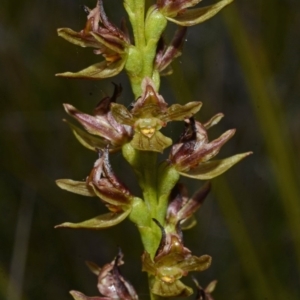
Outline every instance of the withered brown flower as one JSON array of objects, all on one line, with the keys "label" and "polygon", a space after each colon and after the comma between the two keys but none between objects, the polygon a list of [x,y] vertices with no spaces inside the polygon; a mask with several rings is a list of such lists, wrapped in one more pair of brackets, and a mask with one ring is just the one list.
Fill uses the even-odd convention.
[{"label": "withered brown flower", "polygon": [[98,277],[98,282],[97,286],[99,291],[104,297],[100,296],[92,297],[86,297],[83,293],[73,290],[69,292],[75,300],[109,300],[113,299],[132,300],[139,300],[135,290],[131,284],[121,275],[119,268],[122,264],[124,264],[122,251],[119,248],[119,252],[115,259],[110,263],[105,265],[101,268],[94,263],[90,262],[87,262],[87,265],[92,272]]},{"label": "withered brown flower", "polygon": [[56,226],[56,228],[66,227],[71,228],[101,229],[113,226],[124,220],[130,213],[132,208],[132,204],[135,198],[123,184],[119,180],[114,173],[109,162],[109,152],[107,148],[103,151],[99,151],[99,157],[96,161],[90,174],[86,181],[76,181],[68,179],[60,179],[56,181],[57,185],[61,188],[68,191],[82,195],[91,197],[96,196],[106,205],[110,212],[79,223],[73,223],[67,222]]},{"label": "withered brown flower", "polygon": [[86,26],[83,30],[76,32],[69,28],[62,28],[58,29],[58,34],[59,36],[76,45],[83,47],[90,47],[95,48],[94,53],[103,56],[105,60],[99,63],[97,63],[87,68],[75,73],[70,72],[60,73],[56,76],[75,78],[80,78],[99,79],[112,77],[121,72],[125,65],[127,57],[127,50],[130,44],[129,36],[124,22],[122,22],[122,29],[120,29],[109,21],[104,11],[103,4],[103,0],[97,0],[96,8],[92,9],[85,7],[86,12],[88,13]]},{"label": "withered brown flower", "polygon": [[112,96],[103,98],[94,110],[94,115],[89,115],[81,112],[71,105],[69,104],[64,104],[64,107],[67,113],[78,121],[87,131],[87,132],[68,122],[74,134],[81,144],[90,149],[95,151],[97,149],[104,149],[108,144],[110,147],[110,152],[119,150],[121,146],[131,140],[133,133],[131,126],[119,124],[112,115],[110,108],[111,103],[115,103],[122,90],[120,85],[114,84],[114,91]]}]

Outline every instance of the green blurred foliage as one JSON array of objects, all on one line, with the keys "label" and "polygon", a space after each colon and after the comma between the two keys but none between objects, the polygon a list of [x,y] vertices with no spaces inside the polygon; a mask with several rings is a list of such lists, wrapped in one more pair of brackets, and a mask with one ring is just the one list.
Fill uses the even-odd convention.
[{"label": "green blurred foliage", "polygon": [[[216,299],[246,300],[251,299],[300,299],[299,277],[300,265],[300,189],[299,185],[300,117],[299,102],[300,90],[300,2],[296,0],[238,0],[217,16],[205,23],[189,29],[183,55],[173,64],[174,74],[162,79],[161,93],[169,103],[199,100],[204,104],[197,118],[204,122],[215,113],[224,112],[225,117],[221,124],[211,130],[211,139],[230,128],[237,128],[236,136],[222,149],[219,158],[251,150],[255,153],[223,176],[213,181],[213,191],[199,212],[197,227],[185,233],[185,243],[196,255],[209,254],[213,257],[212,268],[195,276],[203,286],[213,279],[220,280],[214,295]],[[99,201],[70,194],[55,187],[54,179],[61,178],[84,179],[91,169],[97,155],[85,149],[75,140],[68,128],[61,120],[66,117],[61,104],[67,102],[86,112],[91,112],[100,99],[112,91],[111,79],[97,82],[54,78],[54,73],[79,70],[98,59],[90,49],[81,49],[58,38],[55,30],[59,27],[70,27],[76,30],[82,29],[86,19],[81,5],[94,6],[94,0],[18,1],[2,0],[0,14],[0,96],[3,109],[0,113],[1,172],[0,191],[1,195],[0,206],[0,299],[17,300],[24,299],[71,299],[67,291],[77,289],[89,295],[97,295],[96,278],[85,266],[84,260],[94,261],[100,265],[112,260],[117,251],[117,245],[123,249],[126,263],[122,271],[136,287],[141,299],[149,299],[145,274],[140,275],[142,247],[135,226],[127,221],[114,228],[100,232],[66,230],[54,230],[54,226],[65,221],[82,221],[106,210]],[[120,155],[115,153],[113,164],[118,174],[132,189],[136,189],[134,176]],[[124,13],[120,0],[107,0],[105,4],[108,14],[116,23]],[[120,101],[126,105],[134,100],[127,79],[123,74],[112,80],[122,84],[125,89]],[[169,127],[169,131],[175,141],[182,128],[179,123]],[[202,182],[184,180],[192,193]],[[171,25],[165,34],[168,40],[175,27]]]}]

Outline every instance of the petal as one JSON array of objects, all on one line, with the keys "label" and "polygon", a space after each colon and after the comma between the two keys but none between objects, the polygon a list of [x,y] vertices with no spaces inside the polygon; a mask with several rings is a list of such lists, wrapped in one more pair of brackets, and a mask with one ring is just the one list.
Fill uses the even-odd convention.
[{"label": "petal", "polygon": [[190,118],[199,111],[202,105],[202,103],[197,101],[193,102],[190,102],[184,105],[183,106],[179,104],[175,104],[169,107],[167,111],[167,115],[160,119],[167,122],[172,121],[179,121]]},{"label": "petal", "polygon": [[128,111],[126,107],[120,104],[116,103],[111,103],[111,113],[118,123],[126,125],[133,126],[135,122],[135,119],[134,119],[132,114]]},{"label": "petal", "polygon": [[111,63],[106,62],[108,61],[103,61],[90,66],[87,68],[75,73],[69,72],[61,73],[55,75],[61,77],[75,78],[96,79],[102,79],[112,77],[120,73],[124,67],[126,61],[127,60],[123,58]]},{"label": "petal", "polygon": [[111,50],[117,53],[122,54],[124,53],[124,51],[122,47],[120,45],[118,48],[118,44],[114,43],[110,43],[97,34],[93,32],[90,32],[90,33],[98,42],[106,47]]},{"label": "petal", "polygon": [[205,162],[200,164],[196,167],[192,169],[187,172],[179,172],[182,176],[203,180],[207,180],[211,179],[220,175],[226,171],[234,165],[246,157],[252,154],[252,152],[245,152],[247,153],[238,154],[228,158],[219,160]]},{"label": "petal", "polygon": [[150,116],[155,117],[162,114],[162,111],[164,114],[167,110],[167,104],[162,96],[156,91],[157,89],[153,80],[147,77],[145,77],[142,82],[142,95],[136,101],[132,110],[133,115],[140,117],[149,118]]},{"label": "petal", "polygon": [[155,279],[152,287],[151,288],[152,293],[159,296],[164,297],[186,297],[190,296],[193,292],[193,290],[189,287],[184,284],[179,280],[177,280],[171,284]]},{"label": "petal", "polygon": [[153,261],[151,260],[150,255],[147,251],[145,251],[142,256],[142,271],[147,272],[153,275],[156,275],[157,271],[157,270]]},{"label": "petal", "polygon": [[169,17],[167,17],[168,20],[182,26],[192,26],[203,22],[209,19],[215,15],[223,8],[227,5],[234,1],[232,0],[223,0],[213,5],[204,7],[186,10],[186,11],[180,14],[173,18]]},{"label": "petal", "polygon": [[147,151],[153,151],[162,153],[164,149],[168,147],[172,144],[172,140],[164,135],[158,131],[156,131],[151,138],[149,138],[143,134],[139,132],[135,132],[134,136],[131,142],[132,147],[138,150]]},{"label": "petal", "polygon": [[112,205],[117,207],[122,206],[127,204],[129,205],[130,204],[132,200],[132,196],[129,194],[124,192],[124,190],[118,189],[110,185],[106,186],[104,184],[96,187],[93,183],[90,183],[91,187],[93,187],[95,194],[106,203],[108,203]]},{"label": "petal", "polygon": [[116,225],[123,221],[130,213],[132,208],[128,208],[128,209],[120,213],[112,213],[112,212],[101,215],[98,216],[88,220],[78,223],[74,223],[66,222],[59,225],[55,226],[55,228],[64,228],[85,229],[95,229],[95,230],[99,229],[108,228]]},{"label": "petal", "polygon": [[56,183],[61,189],[78,194],[80,195],[92,197],[95,197],[96,195],[91,187],[88,186],[85,181],[74,181],[70,179],[60,179],[56,180]]},{"label": "petal", "polygon": [[92,262],[88,261],[85,262],[87,266],[90,270],[91,272],[98,276],[100,274],[101,268],[96,264]]},{"label": "petal", "polygon": [[211,281],[205,289],[205,292],[209,294],[210,294],[214,291],[217,284],[217,280],[212,280],[214,281]]},{"label": "petal", "polygon": [[180,224],[181,230],[187,230],[193,228],[197,223],[197,219],[196,221],[195,215],[194,217],[193,215],[188,218],[184,220]]},{"label": "petal", "polygon": [[[96,149],[104,149],[109,143],[109,141],[104,138],[98,137],[96,137],[90,134],[76,126],[66,120],[64,120],[70,127],[77,140],[85,147],[93,151],[96,151]],[[110,146],[110,150],[112,153],[112,150],[117,150],[118,148],[116,147],[113,149]]]},{"label": "petal", "polygon": [[98,48],[101,46],[98,41],[97,42],[94,38],[87,35],[85,35],[80,32],[76,32],[69,28],[61,28],[57,30],[58,36],[59,36],[63,38],[69,42],[82,47],[91,47]]},{"label": "petal", "polygon": [[182,270],[186,272],[195,271],[203,271],[209,268],[211,264],[212,258],[208,255],[203,255],[199,257],[194,256],[188,257],[190,258],[186,258],[181,262],[176,265],[182,269]]},{"label": "petal", "polygon": [[214,115],[211,119],[204,124],[202,125],[206,128],[204,129],[208,129],[212,127],[213,126],[214,126],[220,122],[220,121],[224,116],[225,115],[221,113],[217,113],[219,114]]},{"label": "petal", "polygon": [[165,14],[168,15],[175,15],[179,12],[187,8],[193,7],[194,6],[203,0],[187,0],[189,1],[183,0],[158,0],[157,3],[158,8]]}]

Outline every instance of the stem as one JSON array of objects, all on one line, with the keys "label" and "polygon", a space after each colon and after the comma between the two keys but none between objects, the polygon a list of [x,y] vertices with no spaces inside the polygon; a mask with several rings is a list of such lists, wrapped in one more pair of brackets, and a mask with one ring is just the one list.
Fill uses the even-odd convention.
[{"label": "stem", "polygon": [[143,187],[142,185],[144,199],[146,204],[148,208],[151,212],[151,217],[156,217],[156,209],[158,201],[157,200],[157,153],[153,152],[145,151],[141,151],[139,156],[141,171],[143,178]]},{"label": "stem", "polygon": [[145,45],[145,24],[144,20],[145,10],[145,0],[127,0],[125,1],[124,2],[124,6],[127,12],[132,26],[135,44],[136,48],[142,49]]},{"label": "stem", "polygon": [[137,99],[141,93],[141,83],[144,78],[148,77],[153,79],[157,89],[159,88],[160,77],[157,71],[154,67],[154,62],[156,55],[157,45],[160,38],[167,25],[167,19],[160,13],[155,4],[148,9],[147,15],[145,20],[145,0],[124,0],[124,6],[128,14],[133,31],[135,45],[130,47],[128,51],[128,56],[125,68],[126,71],[130,80],[133,92]]},{"label": "stem", "polygon": [[[133,168],[138,178],[139,185],[143,191],[144,204],[139,213],[132,220],[138,225],[143,244],[145,249],[150,255],[153,258],[160,242],[161,233],[157,225],[152,220],[152,218],[157,218],[158,198],[157,189],[157,153],[148,151],[140,151],[133,148],[129,143],[123,146],[122,150],[124,158],[128,161]],[[143,223],[147,214],[149,217],[149,222],[146,224]],[[142,210],[147,210],[147,212],[142,213]],[[140,223],[143,226],[139,226]]]},{"label": "stem", "polygon": [[158,191],[158,202],[157,215],[156,217],[159,222],[163,225],[164,225],[167,208],[171,191],[178,181],[180,177],[179,173],[170,165],[166,162],[163,162],[159,167],[158,174],[158,185],[157,183]]}]

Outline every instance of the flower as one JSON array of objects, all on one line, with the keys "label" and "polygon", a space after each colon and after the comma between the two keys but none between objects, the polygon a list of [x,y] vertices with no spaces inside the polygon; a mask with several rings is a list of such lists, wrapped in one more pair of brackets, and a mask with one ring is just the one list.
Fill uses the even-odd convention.
[{"label": "flower", "polygon": [[224,0],[220,1],[215,4],[208,6],[198,8],[188,9],[193,7],[202,0],[157,0],[157,5],[156,3],[157,8],[165,17],[168,20],[182,26],[192,26],[203,22],[209,19],[219,12],[223,8],[232,2],[234,0]]},{"label": "flower", "polygon": [[142,257],[143,266],[142,270],[147,272],[154,277],[154,278],[150,287],[152,293],[164,297],[172,297],[176,296],[181,297],[189,296],[193,293],[192,289],[181,282],[180,278],[187,275],[191,271],[204,271],[211,265],[211,257],[207,255],[203,255],[199,257],[192,255],[190,250],[186,248],[183,244],[181,232],[178,226],[176,232],[166,232],[157,220],[153,219],[160,228],[162,232],[162,238],[159,247],[153,260],[151,258],[148,252],[145,251]]},{"label": "flower", "polygon": [[123,144],[128,142],[132,138],[133,132],[131,127],[126,125],[122,125],[117,122],[112,115],[110,108],[111,103],[115,103],[122,90],[121,86],[114,84],[114,91],[113,96],[102,99],[94,111],[94,115],[89,115],[81,112],[71,105],[69,104],[64,104],[64,107],[67,113],[81,123],[88,133],[74,125],[69,123],[76,138],[87,148],[95,151],[97,149],[104,149],[108,144],[110,147],[110,151],[117,151]]},{"label": "flower", "polygon": [[185,120],[185,129],[179,140],[179,142],[173,145],[169,158],[170,162],[181,175],[197,179],[208,180],[206,179],[211,179],[223,173],[235,164],[253,152],[249,152],[238,154],[228,158],[220,160],[210,161],[210,159],[217,155],[223,145],[234,135],[235,131],[234,129],[228,130],[218,138],[210,142],[208,140],[207,129],[219,122],[223,116],[223,114],[217,114],[206,123],[202,124],[192,118]]},{"label": "flower", "polygon": [[108,300],[112,299],[133,300],[139,300],[135,290],[131,284],[121,275],[119,268],[120,265],[124,264],[123,258],[123,254],[119,248],[119,252],[115,259],[110,263],[105,265],[101,268],[96,265],[96,264],[91,262],[87,262],[87,265],[94,274],[98,276],[98,282],[97,286],[100,293],[106,297],[88,297],[80,292],[76,291],[69,291],[75,300]]},{"label": "flower", "polygon": [[93,65],[76,73],[68,72],[57,74],[55,75],[62,77],[80,78],[101,79],[114,76],[121,72],[125,65],[127,57],[127,49],[130,45],[130,41],[124,21],[122,24],[122,30],[111,23],[108,19],[104,11],[103,4],[103,0],[97,0],[96,8],[92,9],[85,7],[85,11],[88,13],[86,27],[78,33],[68,28],[62,28],[58,29],[58,34],[59,36],[76,45],[83,47],[90,47],[95,48],[94,53],[98,55],[101,54],[105,60],[99,63]]},{"label": "flower", "polygon": [[[67,179],[60,179],[56,181],[57,185],[61,188],[68,191],[82,195],[91,197],[95,196],[99,197],[101,201],[105,203],[110,212],[79,223],[71,223],[67,222],[56,226],[55,228],[60,228],[64,227],[73,228],[101,229],[113,226],[124,220],[131,212],[133,202],[135,198],[123,184],[119,180],[114,173],[109,162],[109,151],[107,147],[104,151],[99,150],[99,157],[96,161],[90,174],[84,182]],[[137,202],[140,199],[136,198]]]},{"label": "flower", "polygon": [[132,126],[135,132],[133,138],[130,142],[133,148],[140,150],[162,152],[164,149],[172,144],[172,140],[162,134],[159,130],[166,125],[168,121],[182,120],[189,118],[197,112],[198,112],[202,104],[201,102],[191,102],[184,105],[175,104],[169,107],[167,105],[162,96],[157,93],[153,81],[149,78],[146,77],[142,83],[142,94],[134,104],[130,112],[122,105],[115,103],[111,103],[111,112],[114,117],[120,124]]}]

